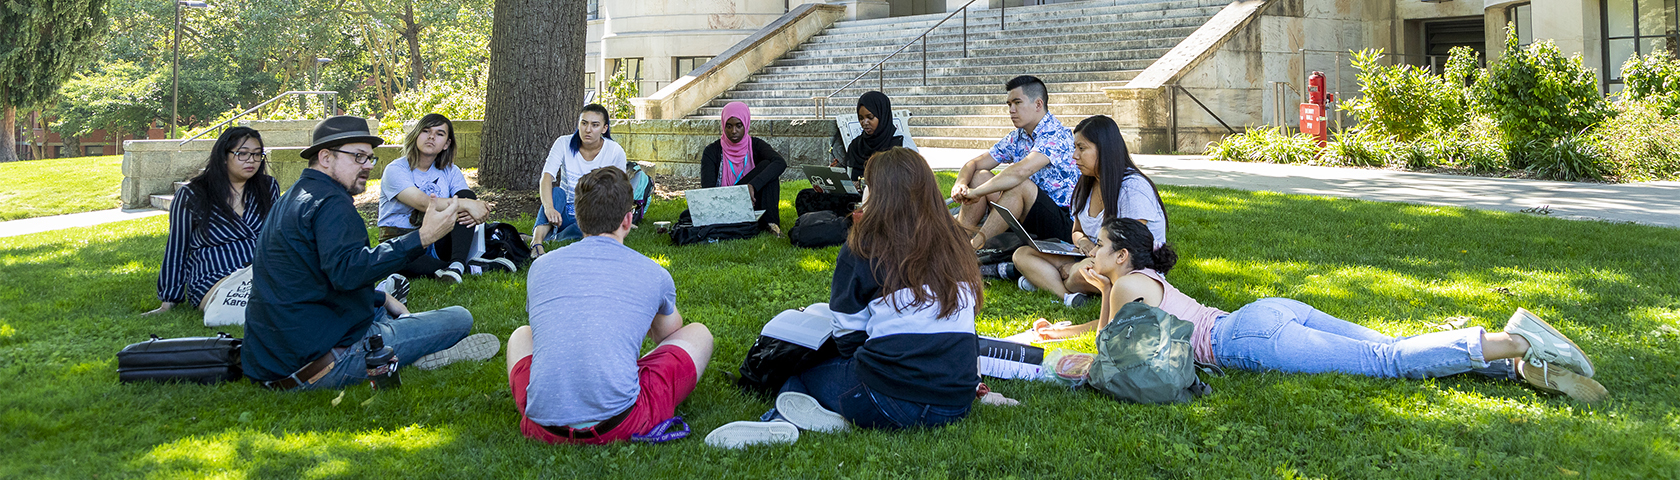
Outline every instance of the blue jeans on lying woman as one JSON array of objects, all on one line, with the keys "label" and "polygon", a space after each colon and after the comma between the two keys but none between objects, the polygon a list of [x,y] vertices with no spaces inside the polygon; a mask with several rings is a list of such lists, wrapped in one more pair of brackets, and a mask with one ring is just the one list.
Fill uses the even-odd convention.
[{"label": "blue jeans on lying woman", "polygon": [[1305,373],[1339,372],[1377,377],[1423,379],[1473,372],[1501,378],[1511,374],[1508,362],[1491,368],[1483,356],[1482,343],[1484,330],[1479,327],[1427,333],[1408,337],[1391,337],[1366,327],[1336,318],[1299,301],[1281,298],[1266,298],[1254,302],[1216,320],[1212,329],[1213,356],[1220,366],[1245,370]]},{"label": "blue jeans on lying woman", "polygon": [[[871,390],[858,379],[855,365],[851,359],[834,358],[790,378],[783,386],[780,392],[797,392],[812,396],[826,409],[836,412],[858,427],[893,430],[919,426],[936,427],[962,419],[969,413],[970,405],[954,406],[930,405],[896,399]],[[766,422],[778,415],[772,410],[763,417]]]}]

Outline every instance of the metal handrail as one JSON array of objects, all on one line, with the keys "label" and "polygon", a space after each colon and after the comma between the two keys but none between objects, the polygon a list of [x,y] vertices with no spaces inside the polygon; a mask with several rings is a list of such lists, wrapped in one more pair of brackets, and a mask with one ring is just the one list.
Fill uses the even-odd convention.
[{"label": "metal handrail", "polygon": [[[878,71],[878,90],[884,90],[884,64],[899,53],[919,41],[922,45],[922,85],[927,86],[927,48],[926,37],[933,31],[955,16],[959,12],[963,14],[963,36],[962,45],[964,58],[968,58],[968,13],[968,8],[978,0],[970,0],[957,10],[952,12],[909,42],[900,47],[835,91],[825,96],[813,97],[814,107],[818,118],[825,118],[827,100],[847,89],[872,71]],[[1003,27],[1005,16],[1000,8],[1000,31]]]},{"label": "metal handrail", "polygon": [[332,106],[326,108],[329,117],[332,111],[336,109],[336,95],[340,92],[332,91],[287,91],[257,105],[238,114],[227,120],[212,126],[180,142],[179,145],[183,145],[208,133],[215,131],[246,115],[256,111],[261,108],[291,95],[325,95],[332,99]]}]

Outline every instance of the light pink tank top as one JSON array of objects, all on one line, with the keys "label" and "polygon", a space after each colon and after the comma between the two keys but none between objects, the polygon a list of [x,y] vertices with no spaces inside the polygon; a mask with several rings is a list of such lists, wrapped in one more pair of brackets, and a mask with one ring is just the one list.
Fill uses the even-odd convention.
[{"label": "light pink tank top", "polygon": [[1167,282],[1159,273],[1152,269],[1141,269],[1131,273],[1141,274],[1161,284],[1164,290],[1162,299],[1158,308],[1183,320],[1191,322],[1195,326],[1191,339],[1194,356],[1197,362],[1211,365],[1215,364],[1211,349],[1211,330],[1216,318],[1228,314],[1222,310],[1202,305],[1194,299],[1184,294]]}]

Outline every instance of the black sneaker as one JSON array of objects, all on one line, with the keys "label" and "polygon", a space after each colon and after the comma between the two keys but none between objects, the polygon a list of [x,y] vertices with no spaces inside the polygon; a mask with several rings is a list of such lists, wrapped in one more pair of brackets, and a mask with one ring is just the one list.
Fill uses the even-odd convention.
[{"label": "black sneaker", "polygon": [[461,284],[463,277],[464,269],[459,262],[455,262],[448,267],[436,270],[433,274],[438,279],[454,284]]},{"label": "black sneaker", "polygon": [[1071,308],[1079,308],[1085,305],[1090,300],[1091,296],[1083,293],[1072,293],[1065,297],[1064,298],[1064,305],[1065,305]]}]

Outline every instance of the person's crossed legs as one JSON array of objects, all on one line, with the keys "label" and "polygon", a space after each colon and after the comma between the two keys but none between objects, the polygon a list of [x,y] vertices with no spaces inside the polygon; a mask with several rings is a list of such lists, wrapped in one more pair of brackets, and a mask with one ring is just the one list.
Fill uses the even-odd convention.
[{"label": "person's crossed legs", "polygon": [[521,416],[520,429],[527,436],[550,443],[576,443],[603,444],[629,439],[630,435],[644,433],[659,423],[674,416],[676,407],[693,391],[711,356],[714,344],[713,336],[703,324],[691,323],[674,332],[637,362],[641,393],[631,411],[618,426],[596,438],[575,441],[558,436],[524,416],[526,405],[525,391],[529,382],[534,340],[530,326],[521,326],[510,335],[507,346],[507,372],[516,407]]},{"label": "person's crossed legs", "polygon": [[[1008,227],[1001,217],[1002,212],[990,208],[989,202],[994,202],[1007,209],[1020,221],[1031,209],[1039,196],[1039,189],[1036,184],[1030,181],[1023,181],[1015,187],[1005,191],[992,193],[977,202],[962,205],[957,216],[959,223],[967,227],[978,228],[979,233],[971,239],[971,245],[976,249],[983,247],[985,240],[1004,232]],[[969,183],[969,188],[977,188],[996,176],[990,171],[979,171],[974,173]],[[986,215],[983,223],[981,215]]]}]

